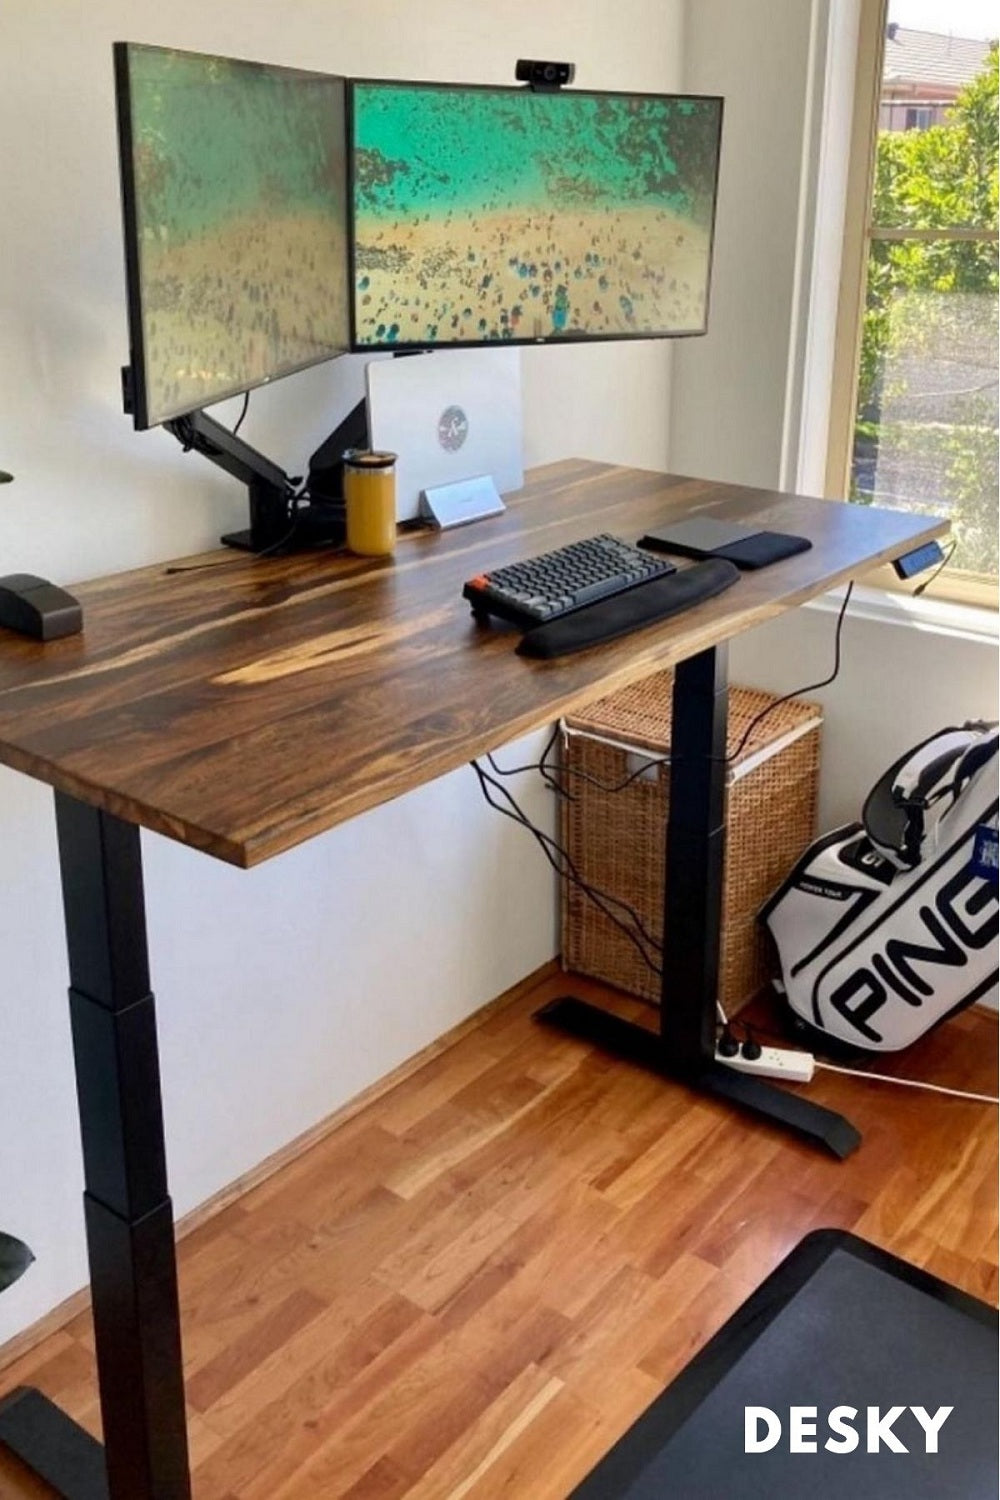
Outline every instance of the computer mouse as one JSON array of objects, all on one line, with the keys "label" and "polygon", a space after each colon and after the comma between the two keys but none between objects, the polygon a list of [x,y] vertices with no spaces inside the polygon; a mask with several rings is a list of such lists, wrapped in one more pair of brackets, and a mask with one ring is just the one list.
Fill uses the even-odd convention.
[{"label": "computer mouse", "polygon": [[29,574],[12,574],[0,577],[0,627],[8,629],[46,641],[76,633],[82,629],[82,610],[78,600],[67,591],[43,578]]}]

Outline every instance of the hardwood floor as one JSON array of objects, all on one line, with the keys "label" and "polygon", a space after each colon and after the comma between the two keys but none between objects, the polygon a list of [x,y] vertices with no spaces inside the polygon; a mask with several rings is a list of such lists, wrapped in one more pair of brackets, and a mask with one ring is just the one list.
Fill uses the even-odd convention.
[{"label": "hardwood floor", "polygon": [[[186,1238],[179,1256],[195,1500],[562,1500],[605,1450],[805,1232],[822,1224],[848,1228],[991,1301],[997,1301],[997,1115],[991,1106],[829,1074],[820,1075],[809,1096],[849,1114],[865,1134],[861,1150],[846,1164],[533,1024],[531,1011],[569,986],[557,975],[522,995],[313,1148]],[[0,1374],[0,1390],[35,1383],[93,1432],[99,1431],[89,1315],[82,1315]],[[966,1012],[893,1064],[897,1072],[960,1088],[996,1093],[997,1022],[983,1012]],[[1,1500],[31,1500],[51,1493],[0,1459]],[[574,993],[609,999],[601,987],[573,980]],[[635,1003],[616,1002],[629,1015],[649,1014]]]}]

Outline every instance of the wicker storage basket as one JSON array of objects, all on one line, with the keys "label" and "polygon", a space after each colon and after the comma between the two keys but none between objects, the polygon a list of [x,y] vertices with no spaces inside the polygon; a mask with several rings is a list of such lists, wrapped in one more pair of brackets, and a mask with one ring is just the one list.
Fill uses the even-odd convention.
[{"label": "wicker storage basket", "polygon": [[[566,787],[573,799],[562,800],[562,838],[584,882],[632,906],[658,945],[662,939],[665,833],[669,794],[669,765],[665,761],[644,765],[643,752],[666,758],[670,743],[673,673],[663,671],[596,702],[564,723],[562,751]],[[811,841],[815,830],[821,712],[817,704],[794,700],[780,705],[763,720],[727,771],[726,836],[719,999],[731,1014],[763,987],[769,977],[767,950],[755,916]],[[571,881],[562,882],[562,959],[564,968],[591,976],[658,1004],[661,982],[631,941]],[[775,700],[768,693],[734,686],[729,695],[728,752],[731,756],[753,717]],[[609,791],[641,768],[643,773],[621,790]]]}]

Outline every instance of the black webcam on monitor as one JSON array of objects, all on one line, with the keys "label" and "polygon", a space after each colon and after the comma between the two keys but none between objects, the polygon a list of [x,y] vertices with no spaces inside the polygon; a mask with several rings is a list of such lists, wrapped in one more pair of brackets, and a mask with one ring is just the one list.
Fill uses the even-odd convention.
[{"label": "black webcam on monitor", "polygon": [[556,89],[572,83],[575,75],[575,67],[574,63],[521,59],[517,59],[515,75],[516,81],[529,84],[533,89]]}]

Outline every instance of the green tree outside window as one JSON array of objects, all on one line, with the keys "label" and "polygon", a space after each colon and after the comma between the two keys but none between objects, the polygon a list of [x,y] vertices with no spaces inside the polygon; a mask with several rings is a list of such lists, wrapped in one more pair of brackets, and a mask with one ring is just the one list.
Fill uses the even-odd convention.
[{"label": "green tree outside window", "polygon": [[[998,220],[998,51],[994,43],[981,73],[960,92],[944,122],[926,129],[879,133],[877,145],[866,300],[862,333],[851,498],[864,503],[894,503],[912,509],[945,510],[952,520],[957,567],[996,576],[998,568],[997,519],[998,467],[997,314],[999,278],[996,239],[970,237],[970,232],[996,231]],[[949,388],[940,387],[940,373],[961,371]]]}]

